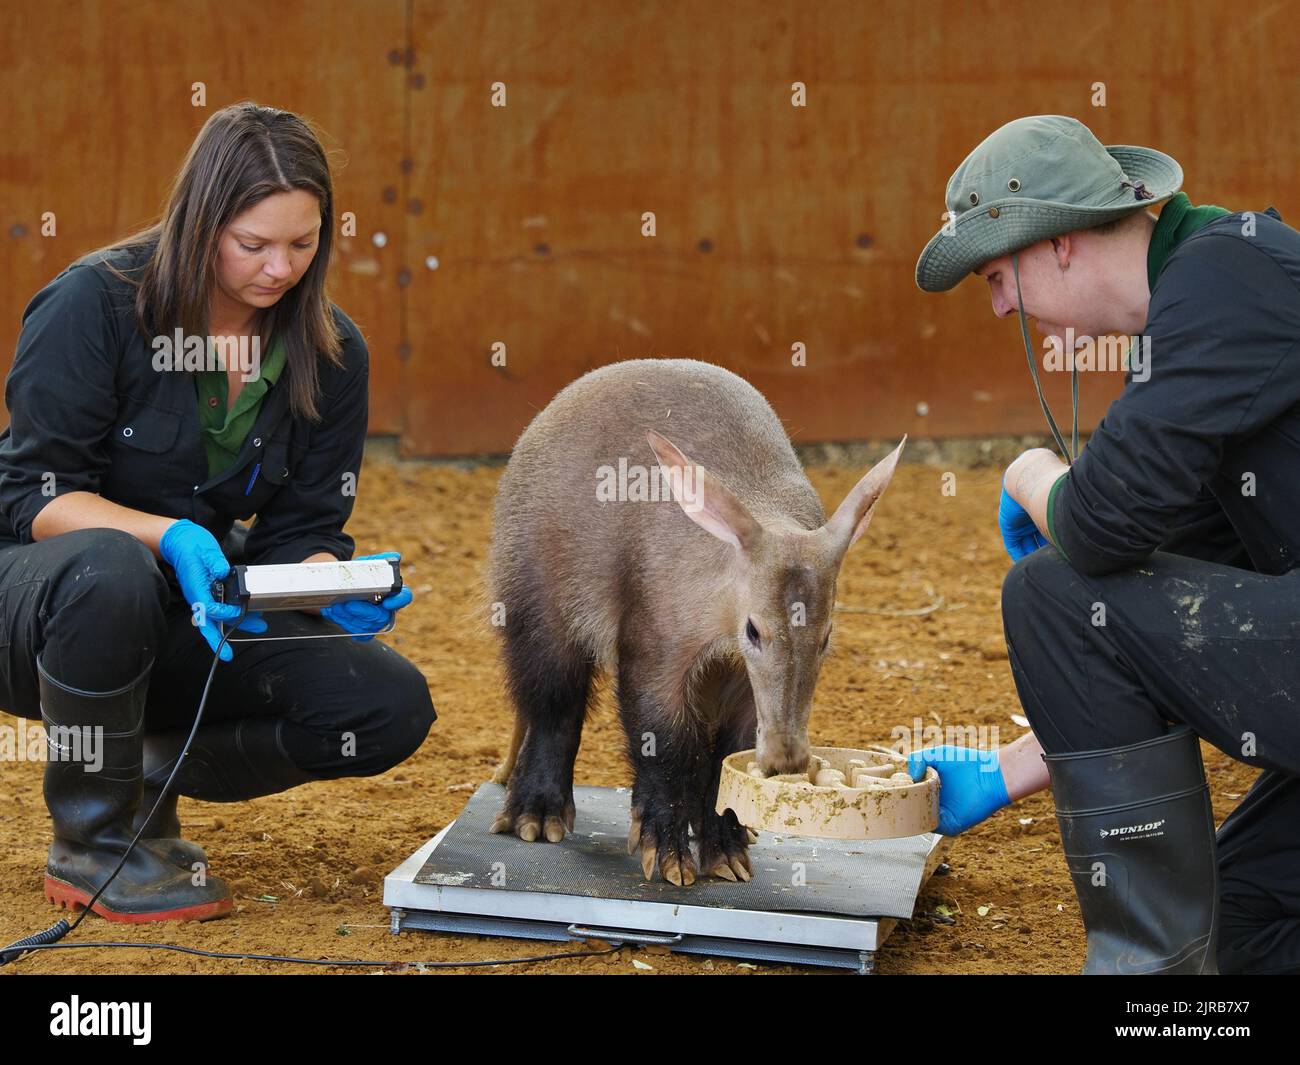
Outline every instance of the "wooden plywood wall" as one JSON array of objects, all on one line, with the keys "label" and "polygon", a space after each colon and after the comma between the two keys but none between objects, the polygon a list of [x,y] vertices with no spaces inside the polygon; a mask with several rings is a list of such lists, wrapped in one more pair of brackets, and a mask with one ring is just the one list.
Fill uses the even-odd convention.
[{"label": "wooden plywood wall", "polygon": [[[30,0],[5,3],[0,86],[0,266],[5,281],[0,296],[0,364],[7,373],[18,335],[21,315],[31,297],[70,262],[157,219],[168,187],[200,128],[216,109],[244,99],[297,112],[318,127],[334,170],[339,211],[355,211],[367,231],[401,231],[406,215],[393,190],[401,184],[406,131],[405,99],[408,14],[405,0],[324,0],[268,5],[248,0],[74,0],[56,5]],[[371,432],[400,432],[403,414],[397,350],[402,336],[398,279],[369,254],[369,240],[340,240],[331,282],[332,296],[366,333],[372,350]],[[50,211],[57,222],[56,235],[42,236],[42,217]],[[206,107],[192,103],[198,82],[206,90]]]},{"label": "wooden plywood wall", "polygon": [[[279,5],[272,26],[256,3],[93,5],[94,15],[19,5],[20,16],[57,45],[15,54],[5,99],[25,101],[0,152],[9,352],[24,301],[72,257],[145,219],[206,114],[187,109],[189,82],[207,79],[215,106],[246,97],[299,111],[327,129],[349,162],[337,175],[341,205],[358,212],[359,236],[340,242],[333,296],[367,332],[372,352],[372,431],[400,433],[403,455],[437,456],[506,451],[533,413],[573,377],[605,362],[642,355],[703,357],[742,373],[768,395],[797,442],[925,435],[985,435],[1044,430],[1014,321],[994,320],[983,284],[972,279],[948,295],[921,294],[912,280],[917,253],[940,224],[946,178],[969,150],[999,124],[1031,112],[1075,115],[1107,143],[1148,143],[1180,159],[1193,201],[1300,213],[1300,127],[1286,120],[1300,102],[1300,18],[1289,3],[1252,11],[1218,0],[1157,4],[1039,2],[821,3],[478,2],[328,2]],[[1084,427],[1095,422],[1120,386],[1116,375],[1083,375]],[[74,221],[53,244],[31,235],[41,208],[55,200]],[[1068,415],[1068,376],[1047,375],[1048,398]],[[807,107],[791,106],[792,83],[805,83]],[[807,366],[791,366],[793,344],[805,345]],[[655,212],[656,236],[643,236],[643,213]],[[123,65],[122,48],[138,48],[142,62]],[[1105,106],[1093,106],[1096,83],[1105,83]]]}]

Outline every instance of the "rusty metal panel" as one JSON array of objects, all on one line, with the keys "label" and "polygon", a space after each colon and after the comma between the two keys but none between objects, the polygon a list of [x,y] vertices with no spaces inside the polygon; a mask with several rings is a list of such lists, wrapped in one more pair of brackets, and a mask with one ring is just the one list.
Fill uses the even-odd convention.
[{"label": "rusty metal panel", "polygon": [[[299,113],[319,127],[334,168],[338,209],[358,215],[358,239],[340,238],[330,286],[331,298],[355,320],[368,339],[371,353],[371,431],[394,432],[400,430],[398,261],[401,257],[404,207],[397,197],[385,201],[384,188],[402,183],[407,4],[402,0],[327,0],[269,8],[257,0],[224,0],[219,4],[143,0],[62,3],[16,0],[5,4],[4,56],[0,68],[4,138],[0,148],[0,267],[5,281],[0,296],[0,368],[8,373],[23,311],[29,299],[71,261],[152,221],[161,209],[167,185],[201,126],[215,109],[246,98]],[[191,105],[194,82],[206,83],[207,107]],[[41,236],[44,213],[53,212],[57,235]],[[394,238],[380,251],[369,240],[378,229]]]},{"label": "rusty metal panel", "polygon": [[[944,181],[968,150],[1000,123],[1033,111],[1074,114],[1106,141],[1152,144],[1182,161],[1193,200],[1246,209],[1276,204],[1290,221],[1300,209],[1300,128],[1284,119],[1300,104],[1300,24],[1285,5],[1245,12],[1223,0],[1164,5],[934,2],[660,2],[323,0],[276,9],[274,32],[303,58],[266,60],[255,45],[267,32],[265,7],[250,0],[177,6],[159,1],[58,4],[10,2],[0,92],[7,105],[0,157],[6,361],[27,299],[76,256],[146,222],[210,108],[246,97],[301,112],[323,128],[335,160],[340,211],[356,212],[357,236],[340,238],[331,294],[367,334],[372,354],[371,432],[401,433],[405,456],[505,452],[536,409],[584,369],[636,355],[692,355],[730,366],[766,392],[798,441],[1040,432],[1043,426],[1014,321],[994,320],[982,285],[973,279],[947,295],[920,294],[912,281],[916,254],[940,223]],[[1120,385],[1115,375],[1083,374],[1084,427],[1096,422]],[[1047,375],[1054,411],[1068,405],[1068,378]],[[189,105],[192,82],[208,84],[209,109]],[[790,106],[793,82],[806,84],[807,107]],[[39,235],[45,211],[58,218],[57,236]],[[656,236],[641,236],[644,211],[656,212]],[[494,82],[505,84],[507,106],[492,107]],[[1095,83],[1106,83],[1106,107],[1092,107]],[[807,366],[791,365],[792,345],[805,345]],[[505,366],[491,364],[495,343],[505,345]]]},{"label": "rusty metal panel", "polygon": [[[425,212],[410,218],[405,455],[441,455],[506,450],[535,410],[582,370],[622,357],[695,355],[733,368],[765,390],[798,442],[884,436],[994,434],[1044,430],[1015,322],[994,320],[983,285],[976,279],[943,296],[919,293],[912,274],[919,250],[940,224],[946,178],[969,150],[997,125],[1026,113],[1066,113],[1087,122],[1104,142],[1151,143],[1183,161],[1193,201],[1300,211],[1296,124],[1277,120],[1297,109],[1300,32],[1284,8],[1249,16],[1225,2],[1160,5],[1041,3],[641,3],[443,3],[415,0],[412,44],[425,87],[412,95],[413,184],[425,191]],[[1120,387],[1118,375],[1082,374],[1085,426],[1095,423]],[[1045,381],[1058,420],[1068,417],[1069,375],[1055,374]],[[808,107],[791,107],[791,84],[807,83]],[[643,211],[657,212],[657,236],[640,235]],[[491,106],[492,83],[505,83],[506,107]],[[806,344],[807,367],[790,365],[794,343]],[[1091,106],[1096,82],[1106,83],[1106,107]],[[490,363],[495,342],[506,345],[505,367]],[[437,270],[417,265],[436,254]]]}]

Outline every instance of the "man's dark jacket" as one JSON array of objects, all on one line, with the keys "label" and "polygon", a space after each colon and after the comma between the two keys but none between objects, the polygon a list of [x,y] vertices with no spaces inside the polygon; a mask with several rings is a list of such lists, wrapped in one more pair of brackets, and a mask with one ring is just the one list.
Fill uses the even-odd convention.
[{"label": "man's dark jacket", "polygon": [[1269,574],[1289,573],[1300,559],[1300,236],[1271,208],[1264,212],[1228,214],[1182,239],[1162,267],[1151,294],[1145,336],[1150,338],[1150,377],[1146,380],[1129,379],[1068,473],[1053,489],[1047,518],[1052,539],[1077,570],[1095,576],[1131,567],[1157,549],[1205,557]]}]

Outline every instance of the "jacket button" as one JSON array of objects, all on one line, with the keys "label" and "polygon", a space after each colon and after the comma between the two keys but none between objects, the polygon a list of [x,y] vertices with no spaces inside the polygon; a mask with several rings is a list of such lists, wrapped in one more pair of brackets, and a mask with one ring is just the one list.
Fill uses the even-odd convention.
[{"label": "jacket button", "polygon": [[128,426],[123,428],[123,437],[131,437],[133,434],[133,428]]},{"label": "jacket button", "polygon": [[211,407],[216,407],[218,403],[218,398],[215,396],[210,396],[207,404]]},{"label": "jacket button", "polygon": [[284,468],[282,472],[282,476],[287,478],[290,472],[288,468]]},{"label": "jacket button", "polygon": [[261,438],[255,438],[253,442],[253,447],[260,447],[262,444]]}]

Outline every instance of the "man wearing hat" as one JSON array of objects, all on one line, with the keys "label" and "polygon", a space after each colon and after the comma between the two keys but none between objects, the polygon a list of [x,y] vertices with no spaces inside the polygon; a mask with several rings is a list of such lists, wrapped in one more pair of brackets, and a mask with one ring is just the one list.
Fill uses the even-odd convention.
[{"label": "man wearing hat", "polygon": [[[1088,935],[1084,973],[1300,972],[1300,239],[1273,208],[1254,213],[1190,205],[1176,161],[1152,148],[1101,145],[1082,123],[1064,116],[1034,116],[1007,123],[973,150],[948,181],[946,222],[917,260],[916,281],[924,291],[947,291],[972,272],[987,283],[997,316],[1018,315],[1024,347],[1048,424],[1068,463],[1044,448],[1026,451],[1006,470],[999,527],[1014,564],[1003,585],[1002,611],[1012,673],[1033,733],[993,752],[941,746],[912,754],[913,776],[932,763],[942,778],[942,832],[955,835],[1024,795],[1052,786],[1062,841]],[[1043,396],[1026,321],[1031,316],[1052,347],[1050,361],[1072,363],[1074,349],[1114,335],[1135,338],[1124,387],[1082,450],[1078,449],[1077,365],[1073,365],[1074,426],[1069,453]],[[1216,834],[1198,740],[1263,771]],[[1167,199],[1158,219],[1146,209]]]}]

